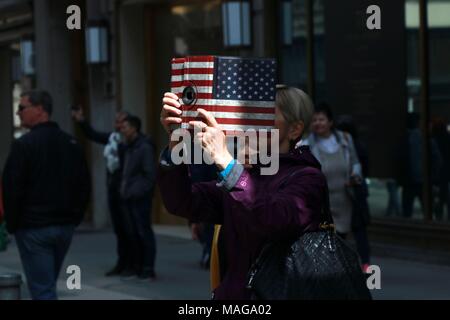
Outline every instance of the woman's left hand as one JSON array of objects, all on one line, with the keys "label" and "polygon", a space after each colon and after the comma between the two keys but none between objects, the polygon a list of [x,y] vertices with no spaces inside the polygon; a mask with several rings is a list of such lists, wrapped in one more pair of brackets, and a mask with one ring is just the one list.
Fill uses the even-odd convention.
[{"label": "woman's left hand", "polygon": [[211,158],[220,170],[224,170],[226,167],[233,159],[227,148],[226,141],[226,136],[219,126],[213,115],[207,111],[201,108],[197,109],[200,117],[204,119],[203,121],[190,121],[189,123],[195,130],[196,135],[194,138],[197,142],[201,144],[203,149]]},{"label": "woman's left hand", "polygon": [[362,183],[362,180],[360,176],[355,174],[352,174],[350,178],[350,180],[347,184],[346,182],[346,186],[350,186],[348,187],[359,185]]}]

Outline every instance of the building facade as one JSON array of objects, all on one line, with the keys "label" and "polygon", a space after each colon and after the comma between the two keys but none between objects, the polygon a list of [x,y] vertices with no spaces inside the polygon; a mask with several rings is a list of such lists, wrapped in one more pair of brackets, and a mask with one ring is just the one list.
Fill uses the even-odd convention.
[{"label": "building facade", "polygon": [[[278,82],[299,87],[308,92],[317,103],[324,101],[329,102],[337,116],[351,115],[358,125],[361,140],[368,148],[370,159],[369,181],[372,218],[371,238],[398,244],[412,244],[425,248],[439,248],[450,252],[450,218],[448,207],[441,212],[438,196],[438,185],[432,180],[433,160],[430,149],[430,123],[436,119],[449,123],[450,114],[450,0],[427,0],[378,1],[356,0],[341,1],[327,0],[254,0],[250,1],[192,0],[98,0],[93,1],[39,0],[31,1],[5,0],[0,2],[0,166],[3,166],[12,139],[22,133],[14,114],[20,92],[35,87],[48,89],[55,98],[55,119],[66,130],[82,138],[70,117],[70,105],[82,104],[93,126],[102,130],[111,130],[115,111],[124,109],[143,118],[144,131],[156,140],[159,151],[165,146],[167,138],[158,122],[162,94],[170,88],[170,58],[191,55],[214,55],[256,57],[275,57],[278,62]],[[401,211],[402,188],[397,185],[396,153],[403,138],[408,132],[407,121],[411,114],[419,114],[421,133],[425,139],[419,151],[423,190],[423,206],[416,198],[413,214],[405,218]],[[101,147],[85,142],[93,176],[93,203],[85,222],[96,228],[103,228],[109,225],[105,191],[105,170]],[[87,28],[100,25],[107,31],[104,62],[95,64],[87,58]],[[182,220],[168,215],[162,205],[157,192],[153,210],[155,223],[186,223]],[[75,4],[81,8],[82,30],[67,30],[68,7]],[[367,8],[374,3],[381,9],[381,29],[370,30],[366,22],[372,14]]]}]

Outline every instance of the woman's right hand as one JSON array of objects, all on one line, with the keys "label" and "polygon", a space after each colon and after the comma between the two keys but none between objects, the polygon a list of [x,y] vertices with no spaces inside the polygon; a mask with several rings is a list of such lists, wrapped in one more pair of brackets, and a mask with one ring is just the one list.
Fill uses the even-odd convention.
[{"label": "woman's right hand", "polygon": [[165,92],[163,99],[163,105],[160,117],[160,121],[165,130],[169,135],[169,148],[172,149],[177,142],[172,142],[170,138],[173,130],[172,130],[171,126],[175,124],[175,125],[179,125],[182,121],[181,116],[182,112],[181,107],[178,96],[176,94],[169,92]]},{"label": "woman's right hand", "polygon": [[176,124],[181,124],[182,121],[181,116],[182,112],[181,107],[178,96],[176,94],[169,92],[165,92],[163,99],[163,105],[160,118],[161,123],[166,131],[170,135],[172,132],[171,125]]}]

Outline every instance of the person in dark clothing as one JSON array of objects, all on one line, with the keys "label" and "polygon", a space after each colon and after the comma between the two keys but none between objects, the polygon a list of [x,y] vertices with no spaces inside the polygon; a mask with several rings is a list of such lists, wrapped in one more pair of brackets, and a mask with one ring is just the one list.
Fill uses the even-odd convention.
[{"label": "person in dark clothing", "polygon": [[[4,217],[3,200],[2,186],[0,182],[0,253],[2,251],[8,250],[7,249],[7,247],[9,240],[5,225],[3,215]],[[1,181],[2,174],[0,171],[0,181]]]},{"label": "person in dark clothing", "polygon": [[130,241],[127,237],[124,220],[124,216],[120,196],[120,187],[124,149],[120,129],[124,120],[129,114],[124,111],[117,112],[115,119],[115,130],[112,132],[101,132],[94,130],[90,124],[86,120],[83,113],[83,109],[80,107],[72,111],[72,115],[82,131],[88,139],[98,144],[105,145],[104,156],[106,161],[107,177],[107,194],[109,211],[114,232],[116,236],[116,247],[118,259],[114,267],[105,274],[107,276],[124,275],[128,275],[132,273],[132,264],[130,254]]},{"label": "person in dark clothing", "polygon": [[[418,197],[423,210],[423,200],[422,196],[424,175],[422,165],[423,147],[422,149],[423,136],[419,127],[420,119],[420,115],[416,113],[409,113],[407,119],[407,134],[402,139],[397,150],[396,161],[397,168],[396,169],[398,184],[403,187],[402,194],[402,199],[403,217],[407,218],[411,218],[413,214],[414,200]],[[431,172],[433,184],[437,182],[442,162],[441,155],[435,140],[431,137],[430,141],[431,157]]]},{"label": "person in dark clothing", "polygon": [[86,161],[80,146],[74,138],[61,130],[55,122],[50,121],[52,110],[52,98],[46,91],[29,91],[21,95],[18,113],[23,127],[30,129],[29,133],[14,141],[3,172],[3,184],[5,215],[7,230],[15,235],[32,299],[57,299],[56,282],[75,229],[81,222],[90,197],[90,177]]},{"label": "person in dark clothing", "polygon": [[340,130],[346,132],[352,136],[356,152],[358,156],[359,161],[361,165],[362,173],[364,177],[369,177],[369,156],[368,151],[366,147],[359,138],[358,131],[355,125],[353,118],[350,116],[341,116],[337,119],[337,123],[336,127]]},{"label": "person in dark clothing", "polygon": [[340,130],[346,132],[352,136],[353,141],[358,158],[362,168],[363,178],[353,188],[353,192],[352,225],[352,229],[356,244],[358,253],[360,255],[363,272],[366,272],[370,264],[370,245],[367,233],[367,227],[370,223],[370,212],[368,202],[368,198],[369,194],[368,190],[368,186],[365,179],[369,174],[369,158],[367,149],[359,138],[358,131],[354,122],[351,116],[341,116],[338,120],[336,126]]},{"label": "person in dark clothing", "polygon": [[140,278],[154,280],[156,276],[155,273],[156,242],[151,223],[151,211],[156,172],[155,153],[155,149],[154,144],[151,139],[141,134],[141,123],[140,119],[134,116],[128,116],[124,121],[121,130],[125,140],[126,146],[120,192],[125,211],[127,236],[131,239],[131,251],[134,269],[135,274]]},{"label": "person in dark clothing", "polygon": [[432,132],[432,136],[437,145],[441,155],[442,159],[442,165],[438,177],[437,182],[439,189],[438,197],[438,201],[435,210],[436,220],[442,220],[444,212],[444,208],[447,207],[447,219],[450,220],[450,207],[449,209],[450,201],[449,187],[450,181],[450,135],[447,129],[447,124],[445,120],[441,118],[437,118],[433,120]]}]

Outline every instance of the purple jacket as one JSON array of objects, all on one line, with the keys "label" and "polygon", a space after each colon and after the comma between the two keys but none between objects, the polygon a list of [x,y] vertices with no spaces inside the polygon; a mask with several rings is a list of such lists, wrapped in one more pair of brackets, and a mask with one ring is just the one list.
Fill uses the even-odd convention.
[{"label": "purple jacket", "polygon": [[297,235],[307,230],[313,231],[318,229],[321,211],[325,201],[326,180],[320,169],[320,164],[310,152],[309,147],[304,146],[287,155],[280,155],[280,167],[278,173],[272,176],[261,176],[257,167],[247,170],[241,168],[238,176],[231,187],[226,188],[215,182],[190,183],[187,166],[183,165],[166,167],[161,165],[158,171],[158,181],[163,201],[168,211],[175,215],[184,217],[192,221],[201,221],[221,224],[224,234],[227,265],[226,275],[214,293],[216,299],[250,299],[250,291],[245,288],[247,281],[247,273],[267,241],[282,236]]}]

